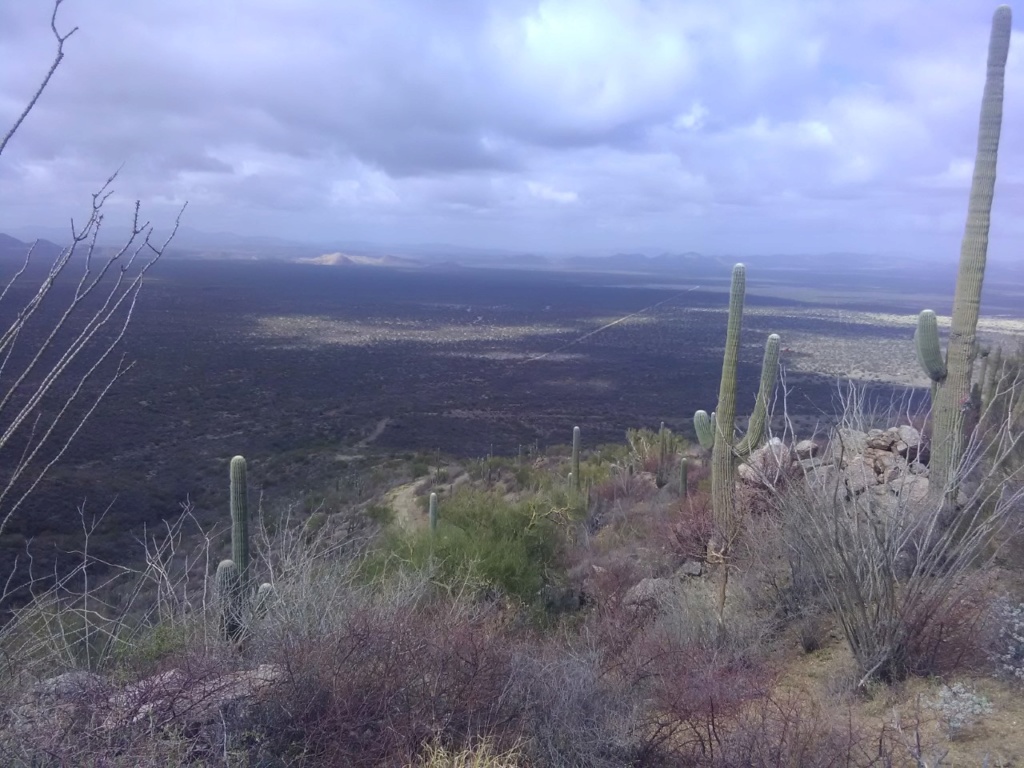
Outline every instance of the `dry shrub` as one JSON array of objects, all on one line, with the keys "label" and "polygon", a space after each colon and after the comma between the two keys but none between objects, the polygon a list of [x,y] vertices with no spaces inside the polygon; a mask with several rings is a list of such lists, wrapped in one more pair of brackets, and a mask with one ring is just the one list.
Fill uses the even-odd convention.
[{"label": "dry shrub", "polygon": [[524,765],[520,750],[513,748],[506,751],[496,750],[488,740],[482,740],[470,747],[458,752],[452,751],[439,744],[430,744],[417,762],[409,764],[406,768],[519,768]]},{"label": "dry shrub", "polygon": [[877,733],[857,725],[850,710],[838,718],[835,708],[811,699],[803,692],[788,692],[764,697],[729,720],[719,730],[717,751],[706,764],[731,768],[757,768],[773,766],[799,766],[803,768],[852,768],[896,765],[897,746],[892,739],[893,734],[884,726]]},{"label": "dry shrub", "polygon": [[687,499],[679,501],[671,528],[669,540],[673,550],[680,558],[702,560],[706,557],[707,545],[715,531],[709,492],[696,490],[689,493]]},{"label": "dry shrub", "polygon": [[606,672],[602,650],[595,645],[577,652],[549,646],[545,648],[530,648],[517,655],[510,696],[521,713],[524,750],[531,766],[563,766],[567,768],[613,768],[642,764],[643,745],[641,731],[644,707],[640,690],[623,687],[620,680]]},{"label": "dry shrub", "polygon": [[286,671],[286,681],[265,714],[262,730],[275,755],[301,755],[305,766],[379,766],[411,761],[427,743],[436,742],[457,750],[470,747],[475,739],[488,737],[499,749],[512,746],[517,712],[505,694],[513,669],[512,645],[486,611],[474,610],[463,604],[438,602],[410,610],[367,605],[356,609],[343,625],[321,635],[282,636],[271,655]]}]

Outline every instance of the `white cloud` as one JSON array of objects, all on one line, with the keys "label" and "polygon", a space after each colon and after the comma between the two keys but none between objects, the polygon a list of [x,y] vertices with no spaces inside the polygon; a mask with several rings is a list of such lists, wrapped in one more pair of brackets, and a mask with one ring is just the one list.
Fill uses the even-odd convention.
[{"label": "white cloud", "polygon": [[[50,89],[0,162],[0,231],[18,224],[62,222],[82,210],[98,183],[124,162],[119,192],[155,204],[154,218],[188,197],[191,226],[332,239],[429,239],[537,248],[692,247],[719,252],[900,249],[953,255],[971,173],[990,10],[961,0],[692,0],[504,0],[366,3],[359,0],[301,0],[285,5],[269,0],[174,0],[126,5],[118,0],[68,0],[60,9],[63,28],[80,25]],[[7,125],[50,63],[47,3],[0,3],[0,56],[20,66],[0,69],[0,125]],[[992,238],[997,256],[1024,201],[1024,36],[1013,34]]]},{"label": "white cloud", "polygon": [[576,192],[556,189],[546,184],[532,181],[527,181],[527,187],[531,195],[539,199],[564,204],[578,202],[578,196]]}]

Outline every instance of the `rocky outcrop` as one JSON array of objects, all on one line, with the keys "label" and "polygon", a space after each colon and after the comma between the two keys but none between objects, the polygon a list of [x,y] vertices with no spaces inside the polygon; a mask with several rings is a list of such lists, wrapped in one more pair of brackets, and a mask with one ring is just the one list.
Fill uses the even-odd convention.
[{"label": "rocky outcrop", "polygon": [[894,428],[863,431],[845,427],[836,430],[827,448],[822,450],[818,443],[806,440],[798,442],[792,449],[776,438],[753,453],[737,470],[740,492],[755,500],[763,489],[777,489],[783,479],[797,475],[825,491],[841,494],[846,500],[862,498],[872,506],[895,512],[926,503],[928,496],[928,468],[920,461],[923,443],[920,433],[912,426],[902,425]]},{"label": "rocky outcrop", "polygon": [[32,684],[11,709],[9,719],[0,741],[16,741],[26,753],[58,754],[62,742],[79,733],[99,744],[113,745],[129,737],[136,729],[184,731],[200,735],[207,726],[222,726],[225,720],[235,722],[246,718],[251,706],[266,700],[266,696],[286,678],[282,667],[266,664],[253,669],[222,673],[205,672],[200,674],[175,669],[123,686],[116,686],[109,679],[84,671],[73,671]]}]

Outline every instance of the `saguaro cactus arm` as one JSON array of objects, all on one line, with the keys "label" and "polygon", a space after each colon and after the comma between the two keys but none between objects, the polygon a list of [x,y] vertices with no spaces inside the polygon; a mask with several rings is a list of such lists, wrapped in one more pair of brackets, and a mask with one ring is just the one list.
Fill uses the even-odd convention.
[{"label": "saguaro cactus arm", "polygon": [[929,309],[925,309],[919,314],[915,338],[915,343],[918,360],[922,369],[932,381],[939,382],[946,378],[947,370],[940,345],[936,316],[935,312]]},{"label": "saguaro cactus arm", "polygon": [[711,450],[714,444],[716,427],[716,417],[714,411],[709,415],[705,410],[698,410],[694,415],[694,426],[700,445],[706,450]]},{"label": "saguaro cactus arm", "polygon": [[780,337],[776,334],[771,334],[766,341],[765,350],[763,359],[760,383],[754,410],[750,417],[746,434],[736,446],[735,453],[739,456],[744,457],[759,446],[763,439],[767,422],[768,402],[774,390],[777,378],[780,348]]}]

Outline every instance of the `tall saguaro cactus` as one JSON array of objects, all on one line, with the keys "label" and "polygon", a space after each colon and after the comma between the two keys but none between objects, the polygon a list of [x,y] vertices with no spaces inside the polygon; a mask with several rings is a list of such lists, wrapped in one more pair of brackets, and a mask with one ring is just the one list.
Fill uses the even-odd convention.
[{"label": "tall saguaro cactus", "polygon": [[238,570],[241,589],[247,589],[251,577],[250,568],[249,519],[248,513],[246,460],[238,454],[232,458],[230,464],[230,498],[232,559]]},{"label": "tall saguaro cactus", "polygon": [[934,328],[934,313],[927,309],[921,313],[917,335],[918,355],[926,372],[934,382],[932,410],[932,447],[930,473],[931,486],[937,496],[941,493],[951,508],[956,497],[957,478],[965,447],[965,418],[970,402],[972,369],[977,352],[976,334],[986,259],[1001,125],[1005,71],[1011,32],[1011,10],[1005,5],[996,9],[993,18],[988,54],[987,72],[982,101],[976,157],[953,305],[948,346],[944,362]]},{"label": "tall saguaro cactus", "polygon": [[[742,263],[733,267],[726,340],[717,409],[711,418],[703,410],[695,413],[695,427],[702,445],[707,445],[709,429],[713,429],[712,462],[712,507],[715,524],[722,539],[718,543],[718,554],[724,559],[729,553],[730,546],[738,534],[741,523],[734,499],[736,460],[753,450],[761,443],[767,421],[768,403],[776,382],[780,345],[778,334],[771,334],[766,341],[760,383],[754,410],[750,418],[747,434],[737,443],[735,439],[736,393],[736,377],[745,290],[745,268]],[[722,575],[718,598],[718,619],[720,630],[725,630],[724,614],[729,572],[725,569]]]},{"label": "tall saguaro cactus", "polygon": [[717,408],[712,418],[702,411],[695,413],[695,425],[702,443],[706,445],[708,435],[700,436],[713,428],[712,461],[712,503],[716,526],[725,538],[722,544],[724,550],[736,533],[738,519],[734,509],[735,464],[737,456],[745,456],[757,447],[763,438],[767,419],[768,403],[775,385],[777,374],[780,340],[778,335],[772,333],[767,339],[762,366],[760,385],[747,433],[739,442],[735,442],[734,427],[736,412],[736,376],[745,291],[745,266],[737,263],[733,268],[726,341]]},{"label": "tall saguaro cactus", "polygon": [[580,459],[581,431],[579,426],[574,426],[572,439],[571,478],[571,484],[574,490],[579,490],[581,486],[580,467]]}]

